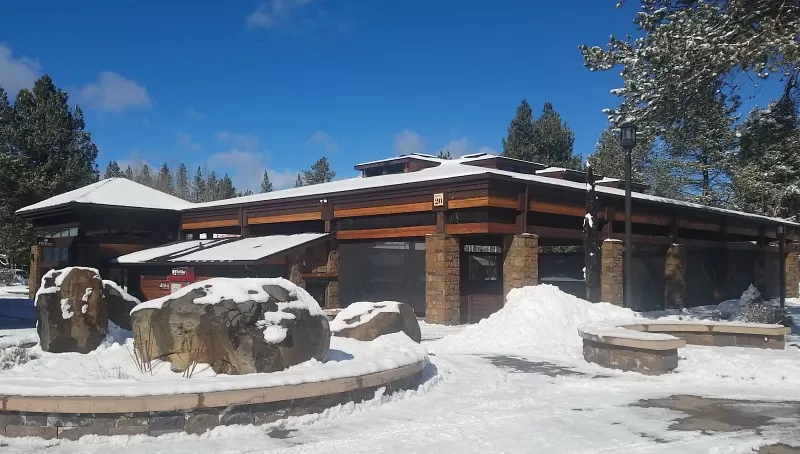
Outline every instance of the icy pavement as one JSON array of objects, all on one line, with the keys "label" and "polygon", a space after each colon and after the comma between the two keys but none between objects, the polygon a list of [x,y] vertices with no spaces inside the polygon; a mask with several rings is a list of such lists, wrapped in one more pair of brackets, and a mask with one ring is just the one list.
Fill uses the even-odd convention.
[{"label": "icy pavement", "polygon": [[307,453],[532,453],[770,453],[793,452],[800,443],[798,416],[800,397],[800,350],[770,351],[728,347],[688,347],[680,351],[681,364],[675,373],[657,377],[608,370],[582,361],[574,323],[625,314],[607,306],[584,307],[581,303],[541,289],[524,296],[530,301],[508,302],[506,312],[478,325],[453,327],[421,324],[424,343],[432,353],[424,384],[417,390],[382,396],[358,405],[349,404],[330,409],[321,414],[292,418],[268,426],[222,427],[201,436],[169,435],[153,439],[145,437],[86,437],[78,442],[0,439],[0,453],[52,452],[57,453],[115,453],[148,454],[156,452],[185,453],[239,453],[272,452]]}]

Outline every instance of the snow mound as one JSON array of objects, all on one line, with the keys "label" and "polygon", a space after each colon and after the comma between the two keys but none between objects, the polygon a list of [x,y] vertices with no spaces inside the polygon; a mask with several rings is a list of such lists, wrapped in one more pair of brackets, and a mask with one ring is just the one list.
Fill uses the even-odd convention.
[{"label": "snow mound", "polygon": [[296,309],[305,309],[312,315],[325,316],[316,300],[304,289],[283,278],[213,278],[197,282],[184,287],[178,291],[166,296],[141,303],[134,308],[131,313],[145,309],[161,309],[166,302],[182,297],[195,290],[201,290],[206,294],[193,300],[193,304],[217,304],[223,301],[232,301],[236,303],[243,303],[247,301],[266,301],[271,296],[263,287],[270,286],[278,286],[284,288],[288,293],[292,301],[278,304],[280,312],[287,308]]},{"label": "snow mound", "polygon": [[536,285],[512,290],[508,293],[505,307],[477,324],[469,326],[460,332],[432,343],[432,347],[456,352],[477,354],[481,353],[523,355],[564,359],[569,358],[582,360],[582,341],[577,332],[578,325],[598,324],[609,325],[633,323],[643,318],[632,310],[605,303],[594,304],[566,293],[551,285]]},{"label": "snow mound", "polygon": [[356,302],[351,304],[339,312],[334,319],[330,323],[330,328],[332,332],[337,332],[348,328],[352,328],[367,323],[380,313],[400,313],[400,303],[392,301],[385,301],[376,303],[370,302]]}]

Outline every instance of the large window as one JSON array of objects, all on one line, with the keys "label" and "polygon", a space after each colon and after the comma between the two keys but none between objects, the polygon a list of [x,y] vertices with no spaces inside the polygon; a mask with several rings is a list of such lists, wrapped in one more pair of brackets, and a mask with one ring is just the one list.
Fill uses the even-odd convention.
[{"label": "large window", "polygon": [[339,244],[339,261],[340,305],[345,306],[358,301],[398,301],[408,304],[419,314],[424,314],[425,306],[425,241],[415,240],[407,241],[389,241],[343,242]]},{"label": "large window", "polygon": [[69,247],[41,247],[41,253],[42,261],[47,262],[69,262]]},{"label": "large window", "polygon": [[69,227],[67,228],[37,231],[37,236],[47,238],[55,238],[70,237],[74,237],[78,235],[78,227]]}]

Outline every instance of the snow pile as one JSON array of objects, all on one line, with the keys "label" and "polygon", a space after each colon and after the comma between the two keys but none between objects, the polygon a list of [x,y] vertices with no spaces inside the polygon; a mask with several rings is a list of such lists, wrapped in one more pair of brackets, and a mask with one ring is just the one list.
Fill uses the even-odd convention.
[{"label": "snow pile", "polygon": [[196,304],[217,304],[224,301],[232,301],[236,303],[243,303],[247,301],[265,301],[271,296],[263,287],[268,286],[278,286],[284,288],[288,293],[292,301],[279,305],[279,310],[287,308],[308,310],[311,315],[325,315],[316,300],[304,289],[283,278],[213,278],[197,282],[187,286],[172,294],[159,298],[143,302],[133,309],[131,313],[144,309],[160,309],[168,301],[180,298],[195,290],[201,290],[206,294],[192,300]]},{"label": "snow pile", "polygon": [[536,285],[512,290],[508,293],[505,307],[475,325],[471,325],[459,333],[444,338],[432,344],[435,348],[464,353],[497,353],[525,355],[563,359],[582,359],[582,341],[577,331],[579,325],[597,323],[608,325],[635,323],[643,318],[638,313],[607,303],[594,304],[568,294],[551,285]]},{"label": "snow pile", "polygon": [[345,329],[352,328],[367,323],[380,313],[400,313],[400,303],[392,301],[385,301],[376,303],[370,302],[356,302],[351,304],[342,310],[336,315],[335,319],[330,322],[330,331],[337,332]]}]

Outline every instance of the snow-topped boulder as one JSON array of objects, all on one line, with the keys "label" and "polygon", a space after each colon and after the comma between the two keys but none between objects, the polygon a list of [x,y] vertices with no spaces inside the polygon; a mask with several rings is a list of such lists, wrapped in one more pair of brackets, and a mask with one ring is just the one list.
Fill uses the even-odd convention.
[{"label": "snow-topped boulder", "polygon": [[417,343],[421,343],[421,334],[419,324],[412,308],[404,303],[387,301],[378,303],[368,302],[357,302],[351,304],[338,313],[330,325],[333,335],[352,338],[364,341],[370,341],[382,335],[399,332],[403,332]]},{"label": "snow-topped boulder", "polygon": [[279,371],[291,366],[313,359],[325,362],[330,344],[330,333],[327,319],[316,301],[303,289],[282,278],[248,278],[244,279],[214,278],[189,285],[171,295],[139,304],[132,311],[131,320],[137,351],[143,352],[144,360],[162,359],[170,362],[174,371],[184,371],[194,363],[210,364],[215,372],[233,375]]},{"label": "snow-topped boulder", "polygon": [[108,319],[121,328],[128,331],[132,330],[130,319],[130,313],[136,305],[141,304],[138,299],[129,294],[114,281],[106,280],[102,280],[103,289],[103,293],[107,308]]},{"label": "snow-topped boulder", "polygon": [[88,353],[98,347],[106,335],[108,328],[108,318],[103,293],[102,281],[96,268],[70,267],[65,269],[47,271],[35,298],[37,313],[37,330],[41,347],[45,351],[57,353],[66,352]]}]

